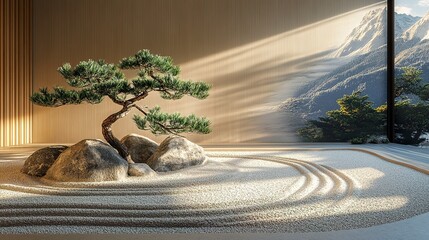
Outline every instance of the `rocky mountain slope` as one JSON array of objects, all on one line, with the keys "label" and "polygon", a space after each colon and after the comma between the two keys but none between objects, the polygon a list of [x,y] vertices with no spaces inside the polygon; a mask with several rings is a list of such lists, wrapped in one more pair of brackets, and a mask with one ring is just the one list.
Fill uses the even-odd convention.
[{"label": "rocky mountain slope", "polygon": [[[291,111],[296,113],[305,119],[315,119],[319,117],[324,116],[327,111],[335,109],[338,107],[336,100],[346,94],[350,94],[354,91],[359,90],[368,95],[375,105],[380,105],[386,102],[386,49],[387,13],[385,8],[370,11],[357,26],[332,56],[336,58],[343,58],[347,63],[335,69],[330,73],[314,81],[310,84],[306,86],[302,94],[294,98],[287,99],[278,108],[284,111]],[[397,41],[396,54],[396,62],[398,67],[405,66],[414,66],[422,68],[425,72],[429,73],[429,14],[422,18],[415,17],[403,14],[396,14],[395,19]]]}]

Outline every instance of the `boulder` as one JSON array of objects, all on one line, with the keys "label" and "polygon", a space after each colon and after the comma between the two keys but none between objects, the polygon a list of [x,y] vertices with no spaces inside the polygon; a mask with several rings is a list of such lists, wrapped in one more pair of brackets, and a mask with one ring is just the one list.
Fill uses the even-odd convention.
[{"label": "boulder", "polygon": [[156,172],[150,168],[147,164],[143,163],[135,163],[133,164],[129,164],[128,171],[128,175],[131,176],[151,176],[156,174]]},{"label": "boulder", "polygon": [[58,181],[79,182],[95,182],[120,180],[127,177],[128,167],[128,163],[119,155],[115,149],[99,140],[90,140],[83,140],[67,149],[61,154],[47,172],[45,178]]},{"label": "boulder", "polygon": [[45,175],[48,170],[52,165],[61,153],[69,147],[65,146],[59,145],[57,146],[52,146],[40,149],[36,151],[27,158],[21,170],[24,173],[33,176],[41,177]]},{"label": "boulder", "polygon": [[203,164],[207,158],[202,147],[199,146],[182,137],[175,136],[166,138],[160,145],[152,156],[148,159],[148,165],[154,170],[158,172],[164,172],[177,170],[185,168],[189,166],[198,165]]},{"label": "boulder", "polygon": [[143,136],[142,136],[135,134],[132,134],[125,136],[121,141],[127,148],[130,155],[133,161],[137,163],[147,163],[148,160],[156,150],[158,148],[158,144],[152,140]]}]

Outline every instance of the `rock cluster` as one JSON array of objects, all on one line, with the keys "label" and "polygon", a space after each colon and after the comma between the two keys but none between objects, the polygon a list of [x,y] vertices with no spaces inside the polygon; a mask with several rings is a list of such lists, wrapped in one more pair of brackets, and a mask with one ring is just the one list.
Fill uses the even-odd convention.
[{"label": "rock cluster", "polygon": [[122,158],[114,148],[100,140],[86,139],[70,147],[64,146],[53,146],[41,149],[33,153],[25,162],[21,171],[26,174],[57,181],[82,182],[93,182],[121,180],[129,176],[147,177],[156,175],[156,172],[165,172],[178,170],[191,166],[203,164],[208,158],[205,154],[203,148],[182,137],[175,136],[166,138],[160,145],[148,138],[135,134],[131,134],[124,137],[121,141],[127,148],[135,164],[129,164]]}]

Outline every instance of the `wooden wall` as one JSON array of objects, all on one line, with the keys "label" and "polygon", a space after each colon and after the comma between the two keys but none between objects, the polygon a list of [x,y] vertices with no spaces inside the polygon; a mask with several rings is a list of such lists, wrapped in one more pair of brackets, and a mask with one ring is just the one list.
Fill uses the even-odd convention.
[{"label": "wooden wall", "polygon": [[32,8],[32,0],[0,0],[0,93],[0,147],[30,143],[32,140],[32,105],[29,100],[32,89]]},{"label": "wooden wall", "polygon": [[[55,70],[66,61],[74,65],[83,60],[100,58],[115,64],[122,58],[133,54],[140,49],[148,49],[157,54],[171,56],[182,69],[182,78],[210,83],[214,86],[208,99],[200,101],[187,97],[179,101],[167,101],[151,95],[141,103],[151,108],[159,104],[163,111],[206,116],[213,122],[213,132],[208,135],[186,135],[193,141],[204,144],[243,143],[271,143],[296,142],[294,130],[282,128],[283,121],[273,125],[271,109],[286,99],[277,90],[289,87],[293,89],[293,74],[317,59],[325,51],[341,44],[369,9],[358,10],[383,0],[179,0],[34,0],[34,90],[44,87],[62,86],[66,83]],[[33,119],[33,143],[73,143],[85,138],[102,138],[100,122],[113,112],[120,109],[108,99],[96,105],[86,104],[53,108],[34,106]],[[114,124],[113,131],[119,138],[135,131],[159,141],[164,139],[138,130],[131,119],[133,113]],[[132,72],[126,72],[130,78],[136,75]]]}]

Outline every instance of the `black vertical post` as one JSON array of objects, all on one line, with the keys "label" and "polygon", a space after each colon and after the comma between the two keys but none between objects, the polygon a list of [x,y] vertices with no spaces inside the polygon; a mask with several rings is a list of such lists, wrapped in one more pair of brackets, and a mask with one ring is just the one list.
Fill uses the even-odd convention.
[{"label": "black vertical post", "polygon": [[394,30],[395,21],[394,0],[387,0],[387,136],[390,142],[394,142],[394,100],[395,98],[394,91],[395,67],[395,37]]}]

